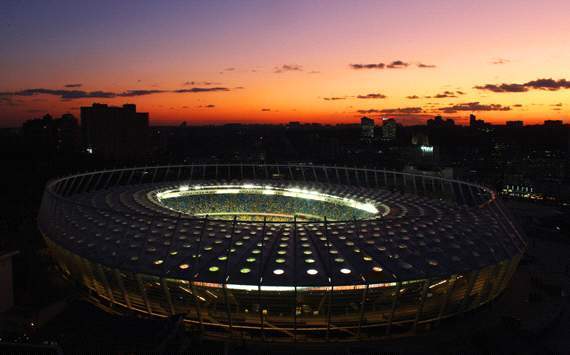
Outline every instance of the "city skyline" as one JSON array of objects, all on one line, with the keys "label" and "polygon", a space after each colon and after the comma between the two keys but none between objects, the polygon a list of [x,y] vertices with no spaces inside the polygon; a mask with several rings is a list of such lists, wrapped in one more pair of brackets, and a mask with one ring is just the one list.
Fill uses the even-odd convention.
[{"label": "city skyline", "polygon": [[49,113],[56,117],[68,111],[79,117],[79,107],[98,102],[111,105],[134,104],[142,111],[150,113],[151,125],[176,124],[185,121],[189,124],[316,122],[325,124],[357,123],[360,116],[396,118],[402,124],[421,124],[436,115],[452,118],[459,124],[467,124],[471,112],[495,125],[510,120],[524,120],[526,124],[539,124],[546,120],[568,120],[570,97],[570,40],[566,35],[570,28],[565,16],[570,10],[570,3],[564,1],[528,2],[418,2],[290,2],[284,3],[254,2],[180,3],[136,2],[79,4],[72,2],[30,2],[25,4],[7,1],[1,5],[0,25],[4,34],[0,43],[5,52],[0,58],[0,127],[18,126],[26,120]]}]

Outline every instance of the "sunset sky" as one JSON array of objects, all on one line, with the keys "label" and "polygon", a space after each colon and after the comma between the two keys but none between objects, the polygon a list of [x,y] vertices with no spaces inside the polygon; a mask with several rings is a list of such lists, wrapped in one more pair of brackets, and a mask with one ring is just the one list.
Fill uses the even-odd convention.
[{"label": "sunset sky", "polygon": [[404,124],[414,124],[440,113],[463,124],[470,113],[491,122],[520,119],[533,123],[549,119],[570,120],[570,1],[480,0],[430,1],[426,0],[372,1],[240,1],[79,1],[45,0],[31,1],[1,0],[0,8],[0,126],[19,126],[22,121],[49,113],[56,117],[69,111],[79,117],[78,108],[96,102],[112,104],[135,103],[140,111],[150,112],[151,124],[251,122],[276,123],[296,120],[322,123],[355,122],[364,114],[373,118],[396,117]]}]

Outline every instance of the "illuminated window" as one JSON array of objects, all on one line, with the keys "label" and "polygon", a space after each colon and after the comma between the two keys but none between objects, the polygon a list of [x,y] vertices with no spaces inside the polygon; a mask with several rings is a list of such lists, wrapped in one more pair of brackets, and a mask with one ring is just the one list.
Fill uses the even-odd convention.
[{"label": "illuminated window", "polygon": [[282,258],[279,258],[275,260],[276,262],[277,263],[282,264],[286,262],[286,260]]},{"label": "illuminated window", "polygon": [[318,272],[316,269],[308,269],[307,272],[307,274],[311,275],[315,275],[319,273]]},{"label": "illuminated window", "polygon": [[188,264],[184,263],[186,264],[181,264],[180,263],[179,268],[185,270],[183,269],[187,269],[189,268],[189,264]]},{"label": "illuminated window", "polygon": [[246,261],[252,263],[256,261],[256,258],[252,257],[250,257],[246,259]]},{"label": "illuminated window", "polygon": [[153,263],[156,265],[160,265],[163,264],[164,261],[161,259],[157,260],[156,259]]},{"label": "illuminated window", "polygon": [[246,268],[242,268],[240,271],[240,273],[245,274],[249,273],[251,270],[252,269]]},{"label": "illuminated window", "polygon": [[378,266],[374,266],[372,269],[373,271],[378,272],[382,272],[383,270],[382,268]]},{"label": "illuminated window", "polygon": [[227,256],[222,256],[218,257],[218,260],[222,261],[227,260]]},{"label": "illuminated window", "polygon": [[306,263],[310,264],[315,263],[315,260],[310,258],[306,259],[305,258],[305,263]]},{"label": "illuminated window", "polygon": [[273,270],[273,273],[276,275],[280,275],[284,274],[284,270],[280,269],[277,269]]},{"label": "illuminated window", "polygon": [[215,272],[219,270],[219,267],[215,266],[211,266],[209,269],[210,272]]},{"label": "illuminated window", "polygon": [[342,258],[335,258],[334,261],[338,263],[343,263],[344,261],[344,259]]},{"label": "illuminated window", "polygon": [[350,274],[351,272],[351,270],[347,268],[343,268],[339,270],[341,271],[340,272],[344,274]]}]

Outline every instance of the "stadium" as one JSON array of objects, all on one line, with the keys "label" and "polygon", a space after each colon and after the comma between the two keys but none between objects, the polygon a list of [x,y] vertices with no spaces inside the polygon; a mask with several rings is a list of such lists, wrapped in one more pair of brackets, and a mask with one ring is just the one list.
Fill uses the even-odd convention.
[{"label": "stadium", "polygon": [[526,247],[522,234],[492,190],[475,184],[432,176],[364,168],[303,165],[216,164],[212,165],[176,165],[117,169],[85,173],[54,179],[46,185],[38,218],[39,229],[64,276],[84,290],[90,301],[109,312],[159,318],[182,316],[187,327],[209,338],[280,342],[322,342],[365,340],[428,331],[445,319],[473,310],[493,300],[505,289]]}]

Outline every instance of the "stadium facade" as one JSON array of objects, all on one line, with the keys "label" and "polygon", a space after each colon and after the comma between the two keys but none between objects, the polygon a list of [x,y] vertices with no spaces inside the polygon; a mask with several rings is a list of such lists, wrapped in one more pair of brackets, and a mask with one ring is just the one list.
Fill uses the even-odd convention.
[{"label": "stadium facade", "polygon": [[380,338],[396,334],[427,330],[445,319],[480,307],[496,298],[508,284],[526,247],[523,236],[492,190],[475,184],[449,179],[374,169],[304,165],[213,164],[128,168],[84,173],[52,180],[46,186],[38,219],[39,228],[64,275],[86,291],[91,301],[105,310],[120,313],[136,313],[154,317],[184,316],[184,323],[206,336],[282,342],[345,341]]}]

